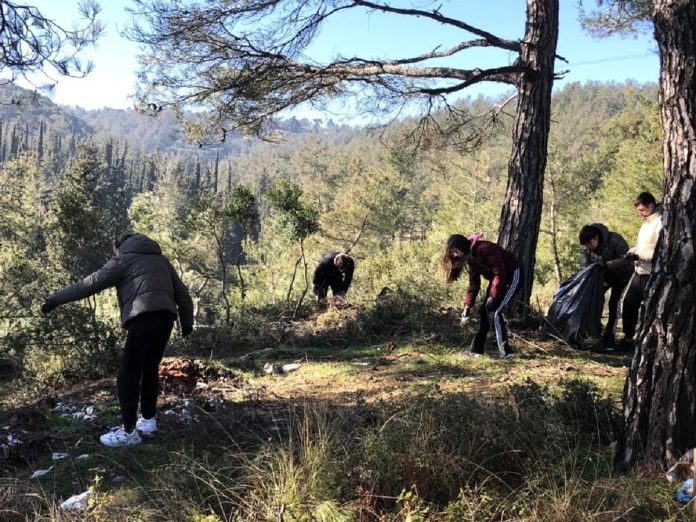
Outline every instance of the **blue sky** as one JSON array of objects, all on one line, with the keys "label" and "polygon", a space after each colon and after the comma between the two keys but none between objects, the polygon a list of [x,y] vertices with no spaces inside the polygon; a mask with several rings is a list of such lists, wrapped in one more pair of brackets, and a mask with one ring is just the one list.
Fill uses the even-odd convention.
[{"label": "blue sky", "polygon": [[[598,41],[584,34],[578,21],[578,11],[575,0],[561,0],[561,18],[557,54],[567,59],[570,63],[557,62],[557,70],[570,69],[564,79],[556,82],[555,88],[561,88],[566,82],[581,81],[622,82],[629,79],[642,83],[658,81],[659,61],[651,35],[641,35],[635,38],[611,38]],[[343,16],[325,29],[308,50],[308,55],[321,60],[338,54],[351,55],[361,54],[376,58],[401,56],[405,53],[421,53],[440,45],[446,46],[470,37],[465,33],[427,21],[403,17],[389,17],[389,23],[383,15],[356,13]],[[60,79],[53,97],[53,102],[93,109],[104,107],[127,108],[133,105],[129,96],[134,90],[138,48],[119,35],[127,22],[125,7],[131,4],[129,0],[102,0],[102,20],[106,25],[106,34],[88,55],[94,62],[95,70],[85,79]],[[441,0],[436,4],[428,0],[413,0],[416,4],[424,8],[441,5],[443,13],[505,38],[518,39],[523,36],[526,1],[520,0]],[[460,67],[504,65],[514,59],[507,53],[490,49],[481,49],[474,52],[467,51],[455,64]],[[77,12],[75,0],[34,0],[29,2],[66,25],[70,25]],[[496,95],[510,88],[502,85],[482,84],[466,91],[466,95]],[[413,2],[405,0],[393,0],[392,5],[407,6]],[[592,0],[585,0],[585,6],[592,7]]]}]

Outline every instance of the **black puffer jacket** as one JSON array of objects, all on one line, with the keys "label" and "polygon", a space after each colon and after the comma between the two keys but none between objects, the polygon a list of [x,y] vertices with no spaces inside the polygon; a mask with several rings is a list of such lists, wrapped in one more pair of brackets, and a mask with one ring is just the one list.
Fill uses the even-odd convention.
[{"label": "black puffer jacket", "polygon": [[315,293],[319,293],[323,290],[327,289],[329,285],[333,284],[336,288],[336,295],[345,295],[350,287],[352,281],[354,269],[354,261],[350,256],[346,256],[343,267],[340,270],[334,263],[334,259],[340,252],[329,252],[323,256],[315,270],[313,280],[314,289]]},{"label": "black puffer jacket", "polygon": [[599,261],[604,262],[607,266],[607,275],[605,279],[609,280],[618,279],[628,279],[632,273],[633,269],[631,261],[623,257],[629,250],[628,242],[618,233],[609,231],[605,225],[600,223],[594,223],[590,225],[600,230],[601,236],[601,240],[595,252],[583,251],[583,267]]},{"label": "black puffer jacket", "polygon": [[123,242],[119,249],[119,254],[111,258],[102,268],[75,284],[59,290],[51,298],[59,305],[85,298],[111,287],[116,287],[121,317],[121,322],[124,326],[129,320],[145,312],[168,310],[179,316],[182,328],[192,327],[193,323],[193,304],[187,288],[182,282],[169,261],[164,257],[158,244],[153,240],[142,234],[136,234]]}]

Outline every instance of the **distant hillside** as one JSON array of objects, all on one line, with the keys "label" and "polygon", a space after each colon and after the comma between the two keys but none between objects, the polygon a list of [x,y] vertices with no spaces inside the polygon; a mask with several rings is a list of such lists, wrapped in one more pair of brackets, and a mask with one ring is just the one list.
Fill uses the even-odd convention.
[{"label": "distant hillside", "polygon": [[[217,153],[222,157],[241,155],[248,151],[259,140],[228,132],[223,143],[201,146],[197,143],[190,141],[182,129],[171,111],[164,111],[156,118],[129,109],[125,110],[107,108],[96,110],[86,110],[79,108],[69,108],[73,115],[88,123],[100,137],[117,137],[130,143],[136,143],[145,152],[158,151],[162,153],[177,154],[193,153],[211,156]],[[318,121],[311,122],[307,119],[290,118],[279,122],[278,126],[287,141],[294,141],[310,134],[334,134],[340,131],[356,131],[348,127],[335,126],[331,121],[327,127],[321,126]]]},{"label": "distant hillside", "polygon": [[45,126],[45,130],[49,133],[66,136],[75,134],[81,137],[87,137],[94,134],[94,129],[87,123],[62,107],[53,103],[48,97],[19,87],[11,84],[1,84],[0,89],[0,123],[4,126],[14,124],[25,128],[31,133],[37,132],[42,122]]},{"label": "distant hillside", "polygon": [[[54,103],[47,97],[11,84],[0,85],[0,126],[17,128],[28,134],[35,134],[43,121],[47,133],[64,137],[69,137],[75,134],[83,138],[93,136],[103,141],[111,139],[130,144],[145,153],[157,152],[173,156],[194,154],[211,157],[217,154],[221,157],[241,155],[249,151],[258,140],[233,133],[227,133],[225,143],[202,146],[189,140],[171,111],[165,111],[156,118],[142,114],[130,109],[126,110],[105,108],[97,110],[87,110],[77,107],[60,106]],[[330,121],[325,127],[317,120],[290,118],[277,123],[285,141],[290,143],[304,141],[309,135],[323,134],[327,141],[343,141],[358,133],[360,129],[336,125]]]}]

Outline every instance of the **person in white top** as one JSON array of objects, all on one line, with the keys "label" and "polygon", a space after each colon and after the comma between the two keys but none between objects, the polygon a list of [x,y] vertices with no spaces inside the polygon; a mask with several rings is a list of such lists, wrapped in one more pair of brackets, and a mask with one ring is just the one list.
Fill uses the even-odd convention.
[{"label": "person in white top", "polygon": [[650,192],[643,192],[635,199],[634,206],[636,211],[644,220],[640,228],[636,244],[625,256],[634,261],[634,272],[626,292],[623,302],[623,317],[624,337],[618,348],[623,351],[632,351],[634,347],[634,337],[638,321],[641,304],[645,296],[645,292],[651,271],[653,256],[662,226],[662,205],[657,203],[655,198]]}]

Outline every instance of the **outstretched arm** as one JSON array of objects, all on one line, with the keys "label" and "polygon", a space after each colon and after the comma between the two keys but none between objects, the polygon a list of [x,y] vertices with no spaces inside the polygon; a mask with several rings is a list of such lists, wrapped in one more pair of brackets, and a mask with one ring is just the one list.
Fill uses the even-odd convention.
[{"label": "outstretched arm", "polygon": [[117,256],[110,259],[102,268],[86,277],[81,281],[60,290],[47,299],[42,308],[42,312],[47,313],[57,306],[89,297],[105,289],[116,285],[121,279],[125,268],[121,259]]}]

